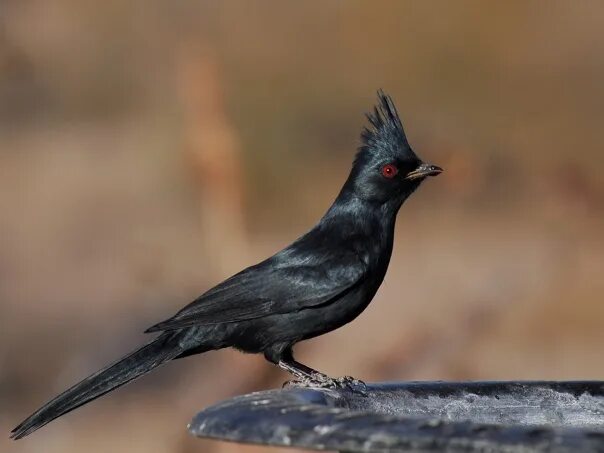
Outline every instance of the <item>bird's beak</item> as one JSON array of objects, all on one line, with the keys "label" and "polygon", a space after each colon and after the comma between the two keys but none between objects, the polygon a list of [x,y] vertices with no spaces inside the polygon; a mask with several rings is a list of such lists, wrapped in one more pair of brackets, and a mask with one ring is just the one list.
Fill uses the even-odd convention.
[{"label": "bird's beak", "polygon": [[437,166],[423,163],[417,168],[406,175],[405,179],[409,180],[413,180],[424,177],[429,176],[435,176],[441,173],[443,169]]}]

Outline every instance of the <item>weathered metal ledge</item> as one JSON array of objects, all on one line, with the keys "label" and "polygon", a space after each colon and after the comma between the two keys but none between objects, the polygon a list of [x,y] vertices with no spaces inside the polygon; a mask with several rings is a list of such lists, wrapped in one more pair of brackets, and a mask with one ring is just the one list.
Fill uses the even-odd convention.
[{"label": "weathered metal ledge", "polygon": [[412,382],[367,384],[366,390],[305,388],[292,387],[249,394],[233,398],[206,409],[195,416],[188,429],[196,436],[247,443],[349,452],[428,451],[503,452],[604,452],[604,381],[576,381],[572,382]]}]

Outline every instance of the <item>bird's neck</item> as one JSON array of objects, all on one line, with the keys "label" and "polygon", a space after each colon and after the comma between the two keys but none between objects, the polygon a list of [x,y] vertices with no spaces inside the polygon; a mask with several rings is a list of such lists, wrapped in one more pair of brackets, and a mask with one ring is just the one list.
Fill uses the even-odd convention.
[{"label": "bird's neck", "polygon": [[337,225],[339,235],[350,238],[357,237],[363,237],[375,243],[381,243],[387,247],[391,247],[396,217],[402,202],[393,202],[380,204],[365,200],[348,191],[342,191],[323,218],[322,223]]}]

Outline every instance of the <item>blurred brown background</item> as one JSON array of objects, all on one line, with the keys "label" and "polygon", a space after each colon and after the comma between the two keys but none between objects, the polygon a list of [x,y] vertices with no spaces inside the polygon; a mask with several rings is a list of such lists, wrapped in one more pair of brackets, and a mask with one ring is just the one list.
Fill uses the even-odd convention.
[{"label": "blurred brown background", "polygon": [[184,429],[196,410],[239,393],[279,386],[288,377],[259,358],[226,350],[174,363],[49,425],[26,440],[13,443],[6,439],[11,428],[48,398],[148,339],[141,331],[172,313],[224,277],[275,252],[308,229],[326,210],[347,175],[364,118],[381,86],[395,98],[411,143],[422,157],[447,169],[441,177],[428,181],[400,212],[393,258],[386,281],[368,310],[351,325],[297,347],[298,359],[332,375],[350,374],[366,380],[439,379],[603,379],[604,137],[604,3],[599,1],[505,2],[342,2],[245,2],[1,0],[0,19],[0,450],[14,452],[251,452],[265,449],[195,440]]}]

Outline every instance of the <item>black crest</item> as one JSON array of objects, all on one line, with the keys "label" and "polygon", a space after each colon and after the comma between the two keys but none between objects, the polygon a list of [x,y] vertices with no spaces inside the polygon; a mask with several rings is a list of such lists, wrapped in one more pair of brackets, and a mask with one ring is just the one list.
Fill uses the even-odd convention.
[{"label": "black crest", "polygon": [[368,159],[371,155],[378,154],[382,154],[403,157],[416,157],[408,143],[403,127],[402,123],[391,97],[386,94],[381,90],[378,90],[378,104],[374,107],[373,112],[366,114],[370,124],[369,126],[364,128],[361,134],[361,145],[355,161]]}]

